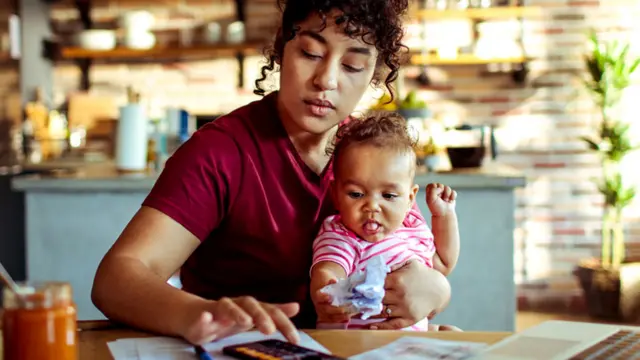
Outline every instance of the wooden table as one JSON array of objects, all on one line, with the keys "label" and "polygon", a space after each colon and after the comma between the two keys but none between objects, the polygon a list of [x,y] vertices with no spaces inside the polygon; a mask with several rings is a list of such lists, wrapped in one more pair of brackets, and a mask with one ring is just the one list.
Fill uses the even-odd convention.
[{"label": "wooden table", "polygon": [[[446,340],[469,341],[488,343],[492,344],[512,334],[507,332],[417,332],[383,331],[349,330],[304,330],[313,338],[337,356],[347,357],[385,345],[405,335],[428,337]],[[79,360],[113,360],[106,344],[117,339],[126,338],[156,336],[149,334],[115,326],[105,321],[95,321],[93,322],[79,322],[79,347],[80,353]],[[0,351],[0,360],[2,360],[2,351]]]}]

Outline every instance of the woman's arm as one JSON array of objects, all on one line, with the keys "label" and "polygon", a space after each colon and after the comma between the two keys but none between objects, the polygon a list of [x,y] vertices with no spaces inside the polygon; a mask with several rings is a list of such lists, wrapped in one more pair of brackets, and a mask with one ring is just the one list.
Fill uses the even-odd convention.
[{"label": "woman's arm", "polygon": [[94,281],[92,296],[95,305],[110,319],[153,332],[183,337],[193,343],[202,343],[256,326],[261,332],[270,333],[278,329],[292,342],[298,341],[297,331],[289,319],[299,311],[299,304],[274,305],[261,303],[250,297],[226,298],[209,301],[175,288],[167,283],[168,278],[180,268],[202,241],[217,241],[209,236],[226,216],[231,200],[239,190],[242,163],[236,143],[228,133],[213,125],[201,129],[179,148],[169,160],[142,207],[101,262]]},{"label": "woman's arm", "polygon": [[200,243],[198,239],[170,217],[157,210],[147,207],[142,207],[127,226],[112,248],[108,251],[99,266],[96,274],[92,291],[92,301],[110,319],[149,331],[174,336],[183,336],[186,329],[211,302],[173,287],[166,283],[170,276],[177,271]]},{"label": "woman's arm", "polygon": [[289,319],[300,310],[297,304],[272,305],[258,302],[254,298],[246,297],[213,301],[204,299],[173,287],[166,282],[169,278],[186,260],[201,241],[165,214],[152,208],[142,207],[101,262],[96,275],[92,292],[92,301],[109,319],[152,332],[173,336],[179,336],[194,344],[203,344],[215,339],[255,327],[268,335],[278,329],[293,343],[299,340],[295,327]]}]

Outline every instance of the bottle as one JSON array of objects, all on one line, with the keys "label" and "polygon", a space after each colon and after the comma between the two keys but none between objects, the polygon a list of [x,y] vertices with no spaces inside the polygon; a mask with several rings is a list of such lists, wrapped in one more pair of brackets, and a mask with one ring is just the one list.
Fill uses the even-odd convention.
[{"label": "bottle", "polygon": [[23,133],[25,137],[25,143],[26,147],[25,151],[28,155],[28,159],[33,162],[39,162],[47,159],[49,154],[48,141],[48,125],[49,109],[45,103],[44,96],[44,92],[42,88],[38,87],[35,92],[35,100],[27,103],[24,108],[25,118],[23,128]]},{"label": "bottle", "polygon": [[4,310],[2,322],[3,326],[3,353],[4,359],[19,360],[78,360],[77,319],[77,310],[72,298],[72,289],[70,283],[60,282],[43,282],[39,283],[19,283],[20,291],[18,295],[5,286],[3,294],[4,298],[3,304]]},{"label": "bottle", "polygon": [[115,164],[118,171],[125,173],[133,173],[146,172],[148,165],[148,118],[144,107],[139,102],[141,97],[130,88],[128,90],[128,104],[121,107],[117,132]]}]

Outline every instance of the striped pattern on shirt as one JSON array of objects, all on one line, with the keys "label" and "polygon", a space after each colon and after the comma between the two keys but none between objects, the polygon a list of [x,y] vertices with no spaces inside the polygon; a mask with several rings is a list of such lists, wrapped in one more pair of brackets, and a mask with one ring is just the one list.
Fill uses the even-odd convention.
[{"label": "striped pattern on shirt", "polygon": [[329,261],[337,263],[344,269],[347,276],[366,267],[367,261],[375,256],[382,255],[386,258],[387,265],[392,267],[414,259],[421,261],[426,265],[432,268],[435,251],[434,239],[432,233],[422,215],[412,208],[403,221],[402,227],[380,241],[372,243],[360,238],[353,232],[349,230],[341,223],[339,215],[329,216],[323,223],[320,231],[313,243],[313,252],[312,269],[315,264],[324,261]]}]

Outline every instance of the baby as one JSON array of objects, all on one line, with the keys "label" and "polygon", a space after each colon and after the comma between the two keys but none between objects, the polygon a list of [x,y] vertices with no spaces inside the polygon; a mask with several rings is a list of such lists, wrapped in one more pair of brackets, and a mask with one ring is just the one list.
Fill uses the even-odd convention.
[{"label": "baby", "polygon": [[[434,235],[415,204],[415,198],[420,187],[414,183],[416,167],[415,141],[410,134],[405,119],[393,113],[382,113],[361,119],[353,119],[339,128],[333,151],[334,181],[330,192],[339,215],[332,215],[325,220],[313,245],[313,258],[311,270],[311,296],[317,296],[322,288],[365,268],[369,260],[383,254],[388,266],[393,269],[412,261],[418,261],[447,275],[453,268],[458,258],[459,238],[456,220],[445,223],[445,218],[449,216],[455,219],[455,203],[456,193],[446,186],[439,184],[428,184],[426,191],[427,204],[432,215]],[[365,320],[352,318],[345,324],[333,315],[329,304],[316,305],[319,326],[341,323],[347,328],[367,327],[373,322],[385,321],[385,317]],[[429,325],[426,318],[404,330],[426,331]],[[382,316],[393,316],[391,309],[386,306]]]}]

